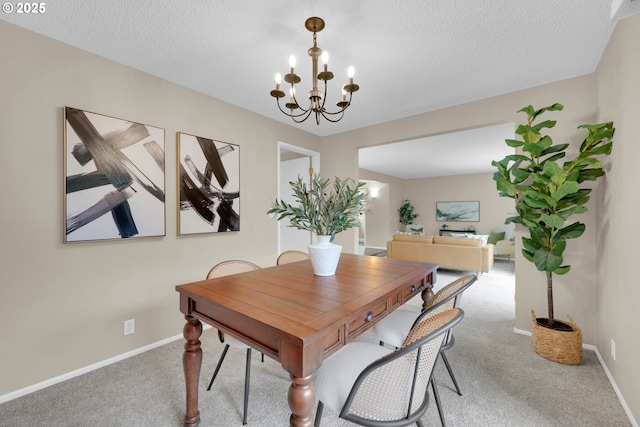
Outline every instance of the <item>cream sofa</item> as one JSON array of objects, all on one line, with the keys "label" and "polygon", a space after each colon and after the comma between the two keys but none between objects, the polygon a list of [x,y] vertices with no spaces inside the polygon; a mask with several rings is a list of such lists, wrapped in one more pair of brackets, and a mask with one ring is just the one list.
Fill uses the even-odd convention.
[{"label": "cream sofa", "polygon": [[493,244],[483,245],[481,239],[469,238],[462,238],[443,236],[428,236],[401,234],[394,234],[393,239],[387,242],[387,257],[392,258],[425,262],[439,264],[441,268],[474,271],[478,273],[488,272],[494,263]]}]

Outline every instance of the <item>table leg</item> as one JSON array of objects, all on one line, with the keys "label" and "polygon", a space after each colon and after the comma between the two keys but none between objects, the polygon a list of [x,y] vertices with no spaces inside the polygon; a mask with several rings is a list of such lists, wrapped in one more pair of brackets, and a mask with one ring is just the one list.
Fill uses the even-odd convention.
[{"label": "table leg", "polygon": [[183,335],[186,341],[183,356],[183,365],[185,377],[186,391],[186,402],[185,427],[195,427],[199,425],[200,421],[200,416],[198,406],[198,387],[200,372],[202,361],[202,355],[201,342],[198,340],[202,333],[202,323],[197,319],[189,315],[185,315],[186,323],[183,329]]},{"label": "table leg", "polygon": [[433,281],[427,281],[424,289],[421,294],[422,300],[423,298],[423,304],[421,308],[426,309],[429,305],[434,296],[433,287]]},{"label": "table leg", "polygon": [[292,383],[289,389],[288,398],[288,402],[292,413],[290,417],[290,427],[311,427],[313,424],[312,413],[316,398],[315,389],[313,381],[313,375],[302,377],[290,376]]}]

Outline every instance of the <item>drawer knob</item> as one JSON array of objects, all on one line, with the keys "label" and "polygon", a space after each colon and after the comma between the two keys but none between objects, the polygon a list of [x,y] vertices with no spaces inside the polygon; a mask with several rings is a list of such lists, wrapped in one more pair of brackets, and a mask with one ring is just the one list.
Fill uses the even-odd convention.
[{"label": "drawer knob", "polygon": [[369,322],[372,320],[373,320],[374,315],[373,314],[370,310],[367,314],[366,312],[365,319],[368,323]]},{"label": "drawer knob", "polygon": [[411,292],[415,292],[417,288],[415,287],[417,286],[413,285],[411,287]]}]

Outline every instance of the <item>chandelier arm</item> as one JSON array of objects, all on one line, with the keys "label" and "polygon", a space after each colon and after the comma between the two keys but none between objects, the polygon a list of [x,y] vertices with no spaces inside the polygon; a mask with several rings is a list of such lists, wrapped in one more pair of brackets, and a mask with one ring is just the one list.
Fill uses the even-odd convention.
[{"label": "chandelier arm", "polygon": [[297,123],[301,123],[307,120],[312,111],[313,110],[306,110],[305,117],[301,119],[296,119],[301,116],[290,116],[293,120],[293,121]]},{"label": "chandelier arm", "polygon": [[281,112],[290,117],[293,118],[302,116],[308,113],[310,111],[301,108],[302,112],[303,113],[297,114],[290,113],[284,110],[279,103],[279,98],[277,101],[278,108],[279,108]]},{"label": "chandelier arm", "polygon": [[[295,103],[298,107],[299,109],[303,111],[304,112],[296,116],[300,116],[307,113],[307,112],[311,111],[311,106],[307,109],[304,108],[300,106],[295,95],[295,91],[292,91],[292,98]],[[293,84],[292,87],[293,89]]]},{"label": "chandelier arm", "polygon": [[341,109],[336,112],[324,111],[323,109],[323,116],[329,120],[327,116],[325,115],[334,115],[343,114],[346,109],[350,106],[351,98],[352,98],[352,94],[350,94],[349,97],[349,99],[346,105]]},{"label": "chandelier arm", "polygon": [[[327,112],[321,112],[322,116],[328,121],[335,123],[341,120],[344,114],[344,109],[339,112],[334,113],[330,113],[324,114]],[[336,119],[331,118],[326,115],[328,114],[335,115],[340,114],[340,117]]]},{"label": "chandelier arm", "polygon": [[326,111],[322,111],[322,114],[326,116],[326,115],[330,115],[332,116],[336,115],[343,114],[347,107],[344,107],[344,108],[335,112]]}]

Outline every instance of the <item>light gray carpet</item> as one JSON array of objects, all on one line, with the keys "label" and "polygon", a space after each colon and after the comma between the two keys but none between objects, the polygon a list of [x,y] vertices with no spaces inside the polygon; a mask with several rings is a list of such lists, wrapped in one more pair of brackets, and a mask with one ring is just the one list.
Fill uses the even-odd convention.
[{"label": "light gray carpet", "polygon": [[[442,363],[437,366],[436,375],[448,426],[594,426],[631,426],[594,352],[585,350],[583,366],[567,366],[548,361],[536,355],[531,348],[530,337],[513,333],[514,290],[513,263],[498,260],[489,274],[485,274],[465,292],[461,306],[467,315],[455,330],[456,345],[447,353],[464,395],[457,395]],[[43,426],[106,427],[121,426],[177,427],[183,424],[185,401],[182,361],[183,341],[179,340],[137,356],[0,405],[0,427]],[[244,351],[231,349],[211,391],[207,392],[206,387],[222,349],[212,329],[203,334],[204,359],[200,387],[201,426],[241,426],[242,399],[244,375]],[[275,361],[268,358],[261,364],[258,353],[254,351],[248,425],[270,427],[288,425],[289,410],[287,405],[288,375]],[[349,426],[325,408],[322,426],[327,427]],[[433,401],[423,419],[425,426],[441,426]],[[465,272],[440,271],[435,288],[439,288]],[[418,311],[418,302],[410,301],[411,305]],[[366,334],[361,339],[376,340]]]}]

